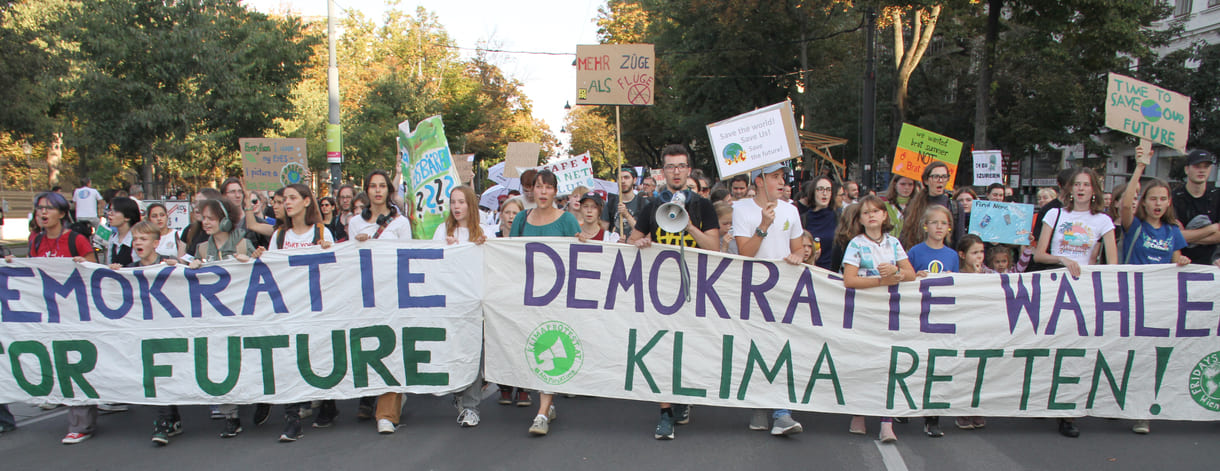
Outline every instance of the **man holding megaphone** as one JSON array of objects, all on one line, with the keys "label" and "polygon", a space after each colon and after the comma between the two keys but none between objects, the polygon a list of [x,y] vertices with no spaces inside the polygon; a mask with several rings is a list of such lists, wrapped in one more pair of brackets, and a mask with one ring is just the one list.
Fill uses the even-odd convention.
[{"label": "man holding megaphone", "polygon": [[[783,260],[795,266],[803,262],[802,240],[803,228],[798,210],[793,204],[779,199],[782,191],[787,182],[788,169],[784,163],[774,163],[751,172],[751,179],[757,189],[754,197],[740,199],[734,203],[732,229],[740,255],[767,260]],[[760,409],[755,411],[748,427],[752,430],[771,430],[772,435],[778,436],[795,434],[803,431],[802,425],[794,420],[788,410],[769,411]],[[769,419],[774,419],[769,427]]]},{"label": "man holding megaphone", "polygon": [[[690,155],[684,145],[672,144],[662,148],[665,187],[657,192],[659,197],[651,199],[638,214],[636,224],[627,242],[642,248],[650,247],[653,242],[699,248],[712,251],[719,251],[719,223],[712,203],[695,192],[687,190],[685,186],[691,171]],[[655,439],[670,440],[674,439],[674,426],[689,423],[690,405],[661,403],[661,416],[654,434]]]}]

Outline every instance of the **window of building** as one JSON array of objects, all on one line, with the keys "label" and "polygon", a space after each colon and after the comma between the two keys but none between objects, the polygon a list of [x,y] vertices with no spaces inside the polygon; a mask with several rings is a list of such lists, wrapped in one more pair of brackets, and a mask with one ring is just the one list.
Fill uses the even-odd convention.
[{"label": "window of building", "polygon": [[[1193,4],[1193,0],[1175,0],[1174,16],[1183,16],[1187,15],[1191,13]],[[1219,0],[1209,0],[1209,3],[1214,3]]]}]

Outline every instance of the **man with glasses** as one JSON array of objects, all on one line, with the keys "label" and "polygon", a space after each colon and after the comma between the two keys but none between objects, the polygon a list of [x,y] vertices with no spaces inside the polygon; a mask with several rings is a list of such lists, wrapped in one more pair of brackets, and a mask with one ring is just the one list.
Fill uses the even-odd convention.
[{"label": "man with glasses", "polygon": [[654,178],[650,176],[644,176],[641,180],[639,191],[641,195],[646,197],[651,198],[655,195],[656,185]]},{"label": "man with glasses", "polygon": [[[670,245],[680,245],[718,251],[720,246],[719,222],[712,204],[708,199],[699,196],[697,192],[688,190],[686,184],[691,172],[689,153],[683,145],[671,144],[662,149],[665,188],[658,192],[658,197],[649,201],[637,216],[637,222],[627,242],[646,249],[654,242]],[[662,204],[672,201],[677,192],[685,196],[685,207],[690,219],[685,229],[679,233],[671,233],[660,228],[655,221],[656,210]],[[655,439],[670,440],[674,439],[674,426],[689,423],[690,405],[661,403],[661,416],[654,434]]]}]

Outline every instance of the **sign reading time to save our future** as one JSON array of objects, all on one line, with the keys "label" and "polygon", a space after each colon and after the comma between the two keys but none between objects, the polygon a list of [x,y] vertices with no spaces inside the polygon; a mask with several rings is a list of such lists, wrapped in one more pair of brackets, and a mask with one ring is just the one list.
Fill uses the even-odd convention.
[{"label": "sign reading time to save our future", "polygon": [[1109,73],[1105,109],[1107,127],[1185,152],[1189,131],[1191,98],[1181,94],[1157,86],[1115,73]]},{"label": "sign reading time to save our future", "polygon": [[956,173],[962,147],[962,142],[909,124],[904,123],[901,129],[900,135],[895,154],[892,172],[919,181],[925,168],[935,160],[944,162],[950,171],[950,178],[946,187],[951,189]]},{"label": "sign reading time to save our future", "polygon": [[240,138],[239,143],[246,187],[252,190],[273,191],[288,185],[304,182],[308,175],[308,166],[306,158],[306,138]]},{"label": "sign reading time to save our future", "polygon": [[655,74],[656,67],[654,48],[653,44],[605,44],[603,45],[578,45],[576,62],[577,72],[577,103],[589,105],[653,105]]}]

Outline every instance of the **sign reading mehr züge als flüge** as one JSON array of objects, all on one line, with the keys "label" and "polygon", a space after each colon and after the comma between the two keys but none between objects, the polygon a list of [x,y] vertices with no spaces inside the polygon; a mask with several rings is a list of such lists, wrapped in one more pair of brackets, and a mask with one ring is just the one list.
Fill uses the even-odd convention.
[{"label": "sign reading mehr z\u00fcge als fl\u00fcge", "polygon": [[576,62],[577,72],[577,104],[622,105],[650,105],[654,104],[655,59],[654,46],[650,44],[606,44],[604,45],[578,45]]}]

